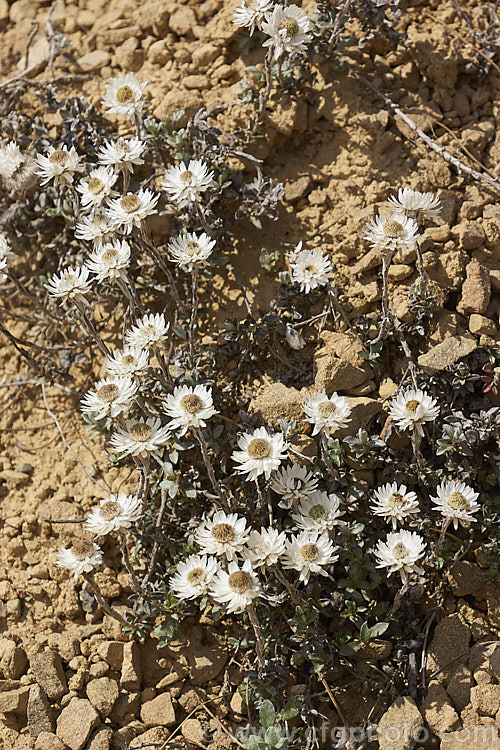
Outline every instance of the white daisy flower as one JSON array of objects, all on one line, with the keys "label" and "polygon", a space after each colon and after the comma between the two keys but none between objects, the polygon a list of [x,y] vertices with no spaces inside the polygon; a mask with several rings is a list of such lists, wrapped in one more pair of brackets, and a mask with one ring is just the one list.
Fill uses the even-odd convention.
[{"label": "white daisy flower", "polygon": [[297,512],[292,515],[297,527],[302,530],[324,532],[331,531],[335,526],[344,524],[344,521],[339,520],[344,513],[340,510],[340,499],[334,494],[318,491],[306,499],[302,500],[297,509]]},{"label": "white daisy flower", "polygon": [[125,341],[128,346],[133,347],[146,348],[155,347],[165,340],[169,329],[170,323],[165,320],[164,314],[156,313],[158,314],[146,314],[125,334]]},{"label": "white daisy flower", "polygon": [[260,584],[256,574],[253,569],[250,561],[246,560],[240,568],[236,562],[230,562],[228,566],[228,572],[221,570],[217,572],[212,580],[209,592],[213,599],[220,604],[224,604],[228,613],[239,613],[245,610],[261,592]]},{"label": "white daisy flower", "polygon": [[211,240],[209,236],[205,233],[198,235],[194,233],[188,233],[184,236],[179,236],[174,239],[168,244],[168,248],[170,260],[176,263],[185,271],[192,271],[195,265],[200,264],[209,258],[216,243],[216,240]]},{"label": "white daisy flower", "polygon": [[3,259],[0,259],[0,281],[4,281],[7,277],[8,276],[4,272],[7,267],[7,262],[4,257]]},{"label": "white daisy flower", "polygon": [[7,189],[14,190],[28,189],[36,183],[35,171],[36,165],[35,160],[31,154],[26,152],[22,152],[19,147],[15,142],[11,141],[4,146],[0,148],[0,175],[3,179],[4,184]]},{"label": "white daisy flower", "polygon": [[162,425],[159,418],[148,418],[147,420],[137,419],[125,421],[125,428],[118,428],[111,437],[110,442],[115,452],[125,455],[144,456],[149,452],[155,451],[166,443],[170,436],[168,428]]},{"label": "white daisy flower", "polygon": [[431,192],[421,192],[406,188],[398,189],[398,197],[390,196],[389,201],[399,214],[400,213],[410,218],[417,220],[422,217],[427,217],[433,219],[439,218],[442,208],[441,200]]},{"label": "white daisy flower", "polygon": [[261,528],[261,531],[252,530],[247,543],[247,547],[243,548],[241,554],[244,560],[249,560],[254,567],[268,567],[277,563],[279,557],[284,553],[286,544],[286,536],[285,532],[280,532],[274,528],[271,527],[267,528]]},{"label": "white daisy flower", "polygon": [[200,547],[203,554],[213,554],[217,556],[224,556],[230,561],[240,552],[249,539],[249,533],[246,527],[246,519],[235,514],[227,514],[220,509],[210,518],[205,518],[199,526],[194,536],[194,540]]},{"label": "white daisy flower", "polygon": [[201,160],[190,160],[188,167],[183,162],[178,166],[171,167],[166,173],[161,188],[168,193],[170,200],[181,204],[187,202],[192,203],[198,201],[203,193],[209,188],[215,185],[214,173],[208,169],[207,165]]},{"label": "white daisy flower", "polygon": [[389,414],[399,428],[404,430],[416,428],[418,435],[424,435],[423,430],[422,423],[435,420],[439,414],[440,410],[436,400],[420,389],[407,389],[398,393],[390,402]]},{"label": "white daisy flower", "polygon": [[64,144],[61,148],[57,149],[51,146],[48,150],[46,155],[38,154],[36,157],[37,165],[36,174],[44,178],[40,184],[45,185],[53,179],[55,184],[72,184],[75,172],[83,172],[84,168],[82,164],[79,156],[74,147],[69,150]]},{"label": "white daisy flower", "polygon": [[346,427],[351,420],[350,418],[351,410],[346,399],[334,392],[329,398],[324,389],[316,393],[308,395],[302,405],[307,421],[311,423],[314,427],[312,434],[315,435],[322,431],[328,436],[333,432]]},{"label": "white daisy flower", "polygon": [[291,276],[292,282],[299,285],[301,291],[307,294],[312,290],[329,283],[329,276],[332,270],[332,265],[330,261],[321,251],[306,249],[292,255],[293,262],[291,262]]},{"label": "white daisy flower", "polygon": [[125,74],[121,73],[115,78],[110,79],[109,83],[105,87],[105,95],[102,100],[102,105],[107,113],[113,113],[128,116],[133,120],[136,114],[140,114],[144,108],[143,91],[148,82],[139,82],[133,72]]},{"label": "white daisy flower", "polygon": [[146,143],[135,137],[130,139],[119,138],[115,141],[105,141],[104,145],[100,147],[97,153],[98,160],[100,164],[132,173],[135,167],[144,164],[144,159],[141,158],[146,148]]},{"label": "white daisy flower", "polygon": [[137,392],[137,384],[128,376],[122,377],[118,376],[113,378],[106,378],[99,381],[95,384],[94,390],[88,392],[81,402],[81,412],[94,414],[96,419],[101,419],[108,416],[114,418],[129,408]]},{"label": "white daisy flower", "polygon": [[271,38],[263,42],[263,47],[273,47],[275,60],[285,53],[289,54],[302,52],[306,51],[306,44],[311,41],[310,28],[310,22],[303,10],[296,5],[292,4],[285,7],[276,4],[272,13],[268,13],[262,23],[261,30]]},{"label": "white daisy flower", "polygon": [[218,568],[218,562],[216,558],[207,556],[191,555],[183,562],[178,562],[176,573],[170,577],[169,584],[171,589],[179,599],[183,600],[188,599],[193,599],[206,594],[214,576]]},{"label": "white daisy flower", "polygon": [[307,468],[298,464],[293,464],[282,468],[272,476],[270,483],[271,488],[278,494],[282,496],[283,500],[290,506],[299,501],[307,498],[316,492],[317,488],[318,480]]},{"label": "white daisy flower", "polygon": [[362,233],[362,237],[373,247],[395,251],[401,248],[411,247],[420,238],[418,225],[414,220],[400,213],[395,213],[390,218],[380,215],[368,222]]},{"label": "white daisy flower", "polygon": [[82,179],[76,189],[81,195],[81,204],[83,210],[94,210],[102,205],[107,198],[118,195],[117,191],[112,189],[117,179],[117,173],[110,167],[101,166],[91,171],[88,178]]},{"label": "white daisy flower", "polygon": [[11,246],[7,238],[4,234],[0,232],[0,260],[10,260],[15,258],[15,254],[12,250]]},{"label": "white daisy flower", "polygon": [[436,489],[437,497],[430,497],[436,509],[442,514],[444,518],[453,521],[453,527],[457,530],[459,523],[467,529],[474,520],[474,514],[480,510],[480,505],[476,502],[479,495],[471,486],[459,481],[452,480],[441,483]]},{"label": "white daisy flower", "polygon": [[60,299],[62,304],[70,300],[78,302],[84,301],[84,295],[88,293],[91,289],[91,282],[89,279],[89,269],[84,266],[78,266],[74,268],[69,267],[63,270],[59,275],[54,274],[44,286],[50,295]]},{"label": "white daisy flower", "polygon": [[398,523],[403,523],[406,518],[410,518],[419,513],[419,505],[416,493],[412,491],[407,492],[407,488],[405,484],[399,485],[396,482],[391,484],[387,483],[377,489],[374,493],[375,501],[370,508],[374,515],[382,516],[386,520],[391,520],[393,529],[396,530]]},{"label": "white daisy flower", "polygon": [[11,141],[0,148],[0,176],[10,179],[15,172],[23,162],[23,154],[20,148],[14,141]]},{"label": "white daisy flower", "polygon": [[252,36],[256,28],[260,29],[266,14],[272,10],[274,4],[274,0],[242,0],[241,6],[237,8],[234,15],[233,22],[240,27],[245,28],[249,28],[249,34]]},{"label": "white daisy flower", "polygon": [[307,584],[311,573],[318,573],[324,576],[329,575],[323,568],[337,560],[339,556],[333,555],[336,549],[326,533],[321,534],[317,531],[303,531],[287,540],[285,552],[281,559],[284,568],[299,571],[299,580]]},{"label": "white daisy flower", "polygon": [[143,374],[149,366],[149,352],[140,348],[135,346],[124,347],[123,351],[114,350],[112,354],[107,357],[104,363],[108,373],[113,376],[135,376]]},{"label": "white daisy flower", "polygon": [[90,572],[99,567],[102,562],[102,551],[95,542],[88,542],[81,540],[75,540],[70,548],[61,547],[56,557],[56,565],[67,569],[74,573],[74,580],[76,581],[79,575]]},{"label": "white daisy flower", "polygon": [[75,231],[75,238],[94,242],[96,246],[110,242],[115,238],[115,228],[108,217],[102,214],[92,214],[94,215],[81,217],[80,222],[76,224]]},{"label": "white daisy flower", "polygon": [[400,573],[403,584],[407,583],[410,575],[415,573],[422,575],[424,570],[416,564],[424,555],[426,546],[423,539],[419,534],[405,530],[397,532],[389,533],[385,542],[379,541],[374,551],[375,556],[377,559],[377,568],[388,568],[388,576],[396,572]]},{"label": "white daisy flower", "polygon": [[90,271],[96,274],[98,282],[120,278],[126,279],[124,272],[128,267],[130,263],[131,251],[130,246],[126,240],[121,241],[116,240],[112,243],[107,243],[98,247],[90,256],[86,263]]},{"label": "white daisy flower", "polygon": [[128,235],[134,227],[140,227],[143,221],[150,215],[157,213],[156,206],[160,196],[154,194],[151,190],[141,188],[138,193],[128,193],[124,196],[109,201],[105,210],[106,215],[110,220],[115,229],[119,229]]},{"label": "white daisy flower", "polygon": [[173,431],[181,428],[180,435],[184,435],[190,427],[198,428],[206,426],[206,420],[219,412],[213,407],[212,389],[199,385],[192,387],[184,385],[175,388],[173,394],[167,395],[165,399],[164,412],[173,419],[167,424],[168,428]]},{"label": "white daisy flower", "polygon": [[269,434],[265,427],[260,427],[253,432],[240,435],[237,441],[240,450],[232,452],[232,460],[240,465],[236,469],[239,474],[248,474],[247,480],[252,481],[262,474],[268,479],[273,471],[278,468],[282,460],[286,460],[288,446],[281,433]]},{"label": "white daisy flower", "polygon": [[118,496],[112,495],[105,499],[100,499],[100,506],[91,511],[85,523],[85,529],[97,537],[106,535],[114,531],[119,531],[123,529],[127,529],[141,517],[142,513],[142,501],[135,495],[130,495],[120,492]]}]

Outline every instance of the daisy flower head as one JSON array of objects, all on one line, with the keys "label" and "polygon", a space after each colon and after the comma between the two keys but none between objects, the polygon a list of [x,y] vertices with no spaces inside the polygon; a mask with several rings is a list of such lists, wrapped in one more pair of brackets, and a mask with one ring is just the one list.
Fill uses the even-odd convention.
[{"label": "daisy flower head", "polygon": [[170,588],[180,600],[193,599],[206,594],[214,576],[218,568],[218,562],[216,558],[207,556],[191,555],[184,561],[178,563],[176,573],[172,575],[169,581]]},{"label": "daisy flower head", "polygon": [[190,427],[198,428],[206,426],[206,420],[219,412],[213,407],[212,389],[201,385],[192,387],[185,385],[175,388],[173,394],[166,396],[164,410],[166,414],[172,418],[168,424],[168,428],[173,431],[181,428],[181,435],[184,435]]},{"label": "daisy flower head", "polygon": [[154,314],[146,314],[126,333],[125,340],[126,344],[131,347],[148,348],[157,346],[166,339],[170,324],[165,319],[164,314],[158,313]]},{"label": "daisy flower head", "polygon": [[383,215],[379,215],[366,224],[361,236],[373,247],[388,250],[394,252],[402,248],[412,247],[416,241],[420,238],[418,225],[415,220],[400,213],[395,213],[389,219]]},{"label": "daisy flower head", "polygon": [[98,282],[120,278],[125,279],[125,270],[129,267],[131,252],[130,246],[127,241],[116,240],[116,241],[99,246],[90,256],[86,263],[87,268],[96,275]]},{"label": "daisy flower head", "polygon": [[74,268],[69,267],[63,270],[59,275],[55,274],[51,277],[45,285],[45,287],[50,295],[60,299],[62,305],[69,300],[77,302],[85,301],[83,296],[91,290],[91,283],[89,279],[89,269],[85,266],[78,266]]},{"label": "daisy flower head", "polygon": [[318,480],[307,468],[298,464],[283,467],[272,476],[270,483],[271,488],[278,494],[282,496],[283,501],[287,503],[289,507],[293,504],[299,501],[307,498],[316,492],[317,488]]},{"label": "daisy flower head", "polygon": [[82,400],[81,405],[82,412],[90,414],[94,414],[96,419],[102,419],[108,416],[114,418],[129,408],[137,392],[137,386],[131,378],[127,376],[118,376],[113,378],[106,378],[95,383],[95,389],[88,392]]},{"label": "daisy flower head", "polygon": [[20,148],[14,141],[11,141],[0,148],[0,176],[10,179],[15,172],[23,162],[23,154]]},{"label": "daisy flower head", "polygon": [[389,533],[385,542],[379,541],[374,551],[375,556],[377,560],[376,568],[388,568],[388,576],[399,571],[403,584],[407,583],[410,575],[415,573],[422,575],[424,570],[416,564],[424,555],[426,546],[423,539],[419,534],[405,530],[401,530],[397,532]]},{"label": "daisy flower head", "polygon": [[36,164],[35,160],[30,153],[22,152],[19,147],[14,141],[11,141],[0,148],[0,175],[3,179],[3,183],[8,189],[15,190],[27,189],[33,186],[36,182],[35,172]]},{"label": "daisy flower head", "polygon": [[440,199],[434,194],[430,192],[421,192],[406,188],[398,189],[398,197],[390,196],[389,201],[398,213],[413,219],[417,220],[424,217],[435,219],[439,217],[442,209],[442,205]]},{"label": "daisy flower head", "polygon": [[315,435],[322,431],[328,436],[332,433],[347,426],[350,421],[351,408],[345,398],[335,393],[328,397],[324,389],[316,393],[308,395],[302,405],[306,418],[314,427],[312,434]]},{"label": "daisy flower head", "polygon": [[382,516],[385,520],[390,520],[394,531],[396,530],[398,524],[403,523],[406,518],[410,518],[419,513],[419,506],[416,493],[411,491],[407,492],[407,488],[405,484],[399,485],[396,482],[391,484],[387,483],[377,489],[374,493],[375,501],[371,504],[370,509],[374,515]]},{"label": "daisy flower head", "polygon": [[125,428],[118,428],[112,435],[110,442],[115,452],[123,455],[144,456],[148,453],[155,451],[161,447],[166,443],[170,436],[168,428],[162,425],[160,419],[151,417],[146,420],[139,419],[127,420],[125,423]]},{"label": "daisy flower head", "polygon": [[305,249],[293,254],[291,265],[291,278],[293,283],[299,285],[300,291],[307,294],[312,290],[329,283],[329,276],[332,270],[332,265],[330,260],[319,250],[309,250]]},{"label": "daisy flower head", "polygon": [[211,239],[205,232],[198,235],[194,233],[188,233],[184,236],[179,236],[175,238],[169,243],[168,248],[170,260],[178,264],[183,271],[192,271],[194,267],[200,264],[209,258],[217,241]]},{"label": "daisy flower head", "polygon": [[89,177],[81,180],[76,189],[81,195],[81,202],[82,210],[89,210],[93,211],[102,205],[107,198],[116,196],[118,193],[112,189],[117,177],[116,172],[110,167],[101,166],[91,171]]},{"label": "daisy flower head", "polygon": [[419,435],[424,435],[423,430],[422,423],[435,420],[439,414],[440,409],[436,400],[420,389],[407,389],[398,393],[390,402],[389,414],[400,429],[416,429]]},{"label": "daisy flower head", "polygon": [[252,529],[246,547],[241,551],[242,556],[245,560],[249,560],[254,567],[268,567],[274,565],[285,551],[286,541],[286,536],[285,532],[280,532],[274,528],[271,527],[267,528],[261,528],[260,532]]},{"label": "daisy flower head", "polygon": [[228,571],[220,570],[216,573],[211,583],[209,592],[212,598],[217,602],[224,605],[228,613],[239,613],[245,610],[254,599],[260,595],[261,591],[260,583],[256,574],[252,567],[250,560],[245,560],[240,568],[236,562],[230,562],[228,566]]},{"label": "daisy flower head", "polygon": [[436,510],[440,512],[444,518],[453,521],[453,527],[457,530],[459,523],[467,529],[474,520],[474,514],[480,510],[480,505],[476,502],[479,495],[471,486],[459,481],[452,480],[441,483],[436,489],[437,497],[431,498]]},{"label": "daisy flower head", "polygon": [[286,459],[288,446],[281,433],[269,434],[265,427],[260,427],[252,433],[246,433],[239,436],[237,443],[240,449],[232,452],[232,460],[239,465],[236,471],[241,474],[247,474],[247,481],[253,480],[262,474],[268,479],[273,471],[279,468],[281,461]]},{"label": "daisy flower head", "polygon": [[346,523],[339,519],[344,514],[340,509],[340,499],[334,494],[318,491],[306,499],[302,500],[296,512],[292,516],[298,529],[310,531],[326,532],[331,531],[334,527]]},{"label": "daisy flower head", "polygon": [[127,171],[132,174],[135,166],[144,165],[144,160],[142,156],[146,148],[146,143],[135,137],[127,140],[123,138],[119,138],[114,141],[105,141],[104,145],[99,148],[97,155],[99,163],[104,166],[119,169],[123,172]]},{"label": "daisy flower head", "polygon": [[317,531],[302,531],[297,535],[290,538],[286,543],[286,548],[281,560],[284,568],[299,571],[299,580],[307,584],[311,573],[318,573],[324,576],[329,575],[323,567],[336,561],[339,557],[333,554],[336,549],[326,533],[321,533]]},{"label": "daisy flower head", "polygon": [[93,214],[93,215],[81,217],[80,221],[76,224],[75,231],[75,238],[94,242],[93,243],[97,246],[101,244],[105,244],[113,240],[115,235],[115,228],[108,217],[102,214]]},{"label": "daisy flower head", "polygon": [[121,73],[115,78],[110,79],[110,81],[105,87],[105,95],[102,100],[102,104],[106,112],[128,116],[133,120],[136,115],[141,113],[144,105],[143,96],[143,90],[148,82],[139,82],[133,72],[125,74]]},{"label": "daisy flower head", "polygon": [[68,548],[61,547],[56,557],[56,564],[71,571],[74,575],[75,582],[79,575],[92,572],[95,568],[99,567],[102,561],[102,551],[95,542],[90,542],[83,540],[75,540],[72,545]]},{"label": "daisy flower head", "polygon": [[1,258],[0,261],[0,281],[4,281],[7,277],[7,274],[5,273],[4,272],[7,267],[7,262],[5,258]]},{"label": "daisy flower head", "polygon": [[138,193],[128,193],[120,198],[116,198],[108,202],[105,212],[115,229],[130,235],[133,227],[140,227],[143,221],[150,215],[157,213],[156,207],[160,196],[155,194],[148,189],[141,188]]},{"label": "daisy flower head", "polygon": [[149,352],[138,347],[133,346],[131,347],[125,347],[122,351],[116,350],[105,359],[105,366],[108,373],[113,376],[135,376],[143,374],[149,365]]},{"label": "daisy flower head", "polygon": [[36,174],[42,177],[41,185],[45,185],[53,179],[55,184],[72,184],[75,172],[83,172],[84,168],[79,155],[73,146],[68,152],[68,147],[64,145],[58,149],[51,146],[48,150],[46,155],[38,154],[36,158],[37,165]]},{"label": "daisy flower head", "polygon": [[214,173],[208,169],[207,165],[201,160],[190,160],[188,167],[183,162],[178,166],[171,167],[166,173],[161,188],[168,193],[170,200],[180,204],[197,202],[207,189],[215,185]]},{"label": "daisy flower head", "polygon": [[200,547],[203,554],[213,554],[217,556],[225,556],[230,562],[239,553],[247,542],[249,537],[249,533],[246,527],[246,519],[235,514],[228,514],[220,510],[215,513],[211,518],[205,518],[198,528],[194,536],[194,540]]},{"label": "daisy flower head", "polygon": [[272,10],[274,4],[274,0],[242,0],[240,7],[236,9],[233,20],[235,24],[242,28],[249,28],[249,34],[252,36],[256,28],[260,29],[266,14]]},{"label": "daisy flower head", "polygon": [[10,260],[14,258],[16,254],[12,250],[11,246],[7,238],[4,234],[0,232],[0,260]]},{"label": "daisy flower head", "polygon": [[120,492],[118,496],[112,495],[105,499],[101,499],[100,505],[89,514],[85,523],[85,529],[96,536],[104,536],[114,531],[118,531],[129,528],[134,523],[139,520],[142,514],[142,501],[135,495],[127,495],[126,493]]},{"label": "daisy flower head", "polygon": [[275,59],[284,54],[301,53],[306,50],[306,44],[312,39],[308,33],[310,29],[310,22],[303,10],[296,5],[292,4],[287,6],[276,5],[271,13],[267,14],[261,28],[270,38],[263,43],[263,47],[272,47]]}]

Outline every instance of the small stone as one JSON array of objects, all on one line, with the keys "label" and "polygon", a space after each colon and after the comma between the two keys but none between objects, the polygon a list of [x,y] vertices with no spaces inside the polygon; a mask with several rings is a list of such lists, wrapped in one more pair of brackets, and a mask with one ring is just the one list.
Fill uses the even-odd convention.
[{"label": "small stone", "polygon": [[491,644],[487,642],[478,642],[471,648],[468,662],[468,666],[474,675],[481,670],[488,670],[489,666],[489,660],[494,651],[495,644]]},{"label": "small stone", "polygon": [[112,711],[119,694],[119,690],[117,682],[108,677],[102,677],[91,681],[86,685],[86,694],[93,706],[98,710],[100,715],[103,719],[109,716]]},{"label": "small stone", "polygon": [[296,389],[277,382],[266,386],[254,397],[250,403],[249,408],[249,413],[258,413],[266,423],[270,424],[276,428],[280,419],[288,421],[295,420],[300,429],[308,429],[308,424],[305,419],[302,405],[305,395]]},{"label": "small stone", "polygon": [[473,683],[472,673],[471,670],[464,666],[460,666],[455,672],[449,681],[446,690],[454,705],[457,711],[460,712],[470,703],[470,693]]},{"label": "small stone", "polygon": [[30,475],[34,472],[34,468],[31,464],[23,462],[16,465],[15,470],[26,474]]},{"label": "small stone", "polygon": [[486,314],[490,302],[491,292],[490,274],[488,269],[473,259],[467,266],[466,271],[466,278],[462,286],[462,295],[457,307],[458,312],[465,314],[473,313]]},{"label": "small stone", "polygon": [[390,266],[388,274],[389,279],[396,281],[403,280],[411,276],[414,270],[411,266],[403,264],[394,264]]},{"label": "small stone", "polygon": [[122,688],[132,691],[140,691],[142,675],[141,670],[140,651],[136,642],[126,642],[123,647],[123,659],[120,682]]},{"label": "small stone", "polygon": [[32,685],[29,690],[27,709],[27,713],[28,729],[31,736],[36,738],[43,732],[53,733],[55,726],[54,717],[46,695],[39,685]]},{"label": "small stone", "polygon": [[100,69],[109,63],[109,53],[103,50],[96,49],[96,50],[90,52],[81,57],[77,60],[77,64],[82,71],[87,72]]},{"label": "small stone", "polygon": [[7,485],[19,486],[23,486],[29,483],[30,479],[30,475],[26,473],[10,469],[5,469],[0,472],[0,479],[3,479]]},{"label": "small stone", "polygon": [[114,670],[120,670],[122,664],[124,643],[119,641],[103,641],[97,645],[97,652],[100,657],[110,665]]},{"label": "small stone", "polygon": [[497,329],[496,325],[494,321],[480,314],[474,313],[469,317],[469,329],[472,334],[477,335],[495,336]]},{"label": "small stone", "polygon": [[486,240],[486,236],[483,228],[480,222],[478,221],[473,222],[465,221],[453,228],[452,227],[451,236],[458,239],[463,250],[472,250],[483,246]]},{"label": "small stone", "polygon": [[470,631],[468,627],[462,623],[457,614],[452,614],[442,619],[436,627],[433,639],[428,649],[426,667],[429,673],[439,671],[440,679],[446,683],[459,667],[466,665],[469,654]]},{"label": "small stone", "polygon": [[448,578],[453,594],[460,597],[467,596],[478,592],[483,586],[483,581],[480,580],[481,571],[479,567],[473,563],[463,560],[452,564],[448,572]]},{"label": "small stone", "polygon": [[355,435],[361,427],[366,427],[371,419],[381,411],[382,405],[379,400],[366,397],[356,397],[346,396],[346,400],[351,410],[350,421],[347,427],[335,432],[335,437],[341,439],[347,436]]},{"label": "small stone", "polygon": [[206,738],[203,731],[201,723],[198,719],[191,718],[184,721],[181,728],[182,735],[187,742],[202,747],[206,747]]},{"label": "small stone", "polygon": [[354,658],[358,660],[364,660],[375,661],[387,659],[392,651],[392,642],[381,639],[374,639],[367,643],[363,644],[361,648],[355,653]]},{"label": "small stone", "polygon": [[482,683],[471,689],[471,705],[479,714],[494,717],[499,709],[500,703],[500,685]]},{"label": "small stone", "polygon": [[165,40],[161,39],[153,43],[149,48],[147,54],[148,61],[154,64],[165,65],[172,57],[172,52],[166,45]]},{"label": "small stone", "polygon": [[130,750],[134,750],[134,748],[141,748],[150,743],[157,743],[162,744],[169,738],[170,732],[166,727],[154,727],[137,736],[130,744]]},{"label": "small stone", "polygon": [[415,742],[414,737],[417,737],[424,724],[422,717],[413,699],[406,696],[404,697],[399,697],[384,714],[379,722],[377,736],[379,744],[379,750],[411,750],[414,746]]},{"label": "small stone", "polygon": [[450,336],[418,357],[418,363],[421,368],[430,374],[436,371],[441,371],[450,365],[454,364],[474,351],[477,347],[477,342],[471,335],[464,335],[462,336]]},{"label": "small stone", "polygon": [[169,25],[171,30],[179,36],[192,36],[192,30],[196,23],[196,17],[194,11],[188,7],[182,7],[177,10],[170,16]]},{"label": "small stone", "polygon": [[26,686],[5,692],[0,692],[0,714],[5,713],[24,714],[26,711],[29,691],[29,687]]},{"label": "small stone", "polygon": [[123,42],[123,44],[116,48],[113,63],[125,71],[131,71],[135,72],[139,71],[144,63],[145,55],[144,50],[140,48],[138,39],[134,37],[130,37]]},{"label": "small stone", "polygon": [[318,390],[324,389],[328,396],[337,391],[348,390],[360,385],[370,378],[371,373],[368,366],[359,355],[362,345],[356,335],[348,333],[338,333],[330,331],[325,331],[320,335],[324,342],[324,346],[315,352],[314,358],[315,386]]},{"label": "small stone", "polygon": [[304,434],[296,434],[290,441],[290,445],[293,450],[290,450],[289,454],[291,462],[301,465],[311,467],[318,455],[318,447],[316,441],[308,435]]},{"label": "small stone", "polygon": [[220,673],[227,663],[227,654],[221,649],[200,649],[200,651],[194,655],[194,662],[191,666],[191,686],[197,686],[214,679]]},{"label": "small stone", "polygon": [[46,651],[36,654],[30,661],[31,669],[37,682],[43,689],[50,700],[58,700],[67,690],[67,685],[60,655],[53,651]]},{"label": "small stone", "polygon": [[194,49],[192,57],[193,66],[194,65],[197,67],[207,65],[215,60],[219,55],[219,48],[211,44],[206,43]]},{"label": "small stone", "polygon": [[56,735],[50,732],[43,732],[36,738],[35,745],[35,750],[67,750],[67,745],[60,740]]},{"label": "small stone", "polygon": [[231,709],[234,713],[242,715],[246,712],[247,708],[247,704],[246,702],[238,690],[236,690],[231,699],[230,704]]},{"label": "small stone", "polygon": [[0,0],[0,28],[4,28],[9,20],[9,6],[6,0]]},{"label": "small stone", "polygon": [[16,645],[14,641],[6,638],[0,640],[0,669],[4,677],[8,679],[15,680],[19,679],[25,672],[28,665],[28,661],[25,653],[23,649]]},{"label": "small stone", "polygon": [[295,203],[299,200],[307,195],[311,189],[313,185],[312,179],[309,175],[305,175],[287,184],[284,191],[284,200],[289,203]]},{"label": "small stone", "polygon": [[488,671],[498,680],[500,680],[500,644],[496,643],[498,644],[494,644],[494,648],[489,658],[488,665]]},{"label": "small stone", "polygon": [[500,740],[498,737],[498,730],[492,726],[488,727],[479,725],[474,721],[472,727],[468,727],[451,733],[444,733],[441,738],[440,750],[466,750],[466,748],[473,748],[473,750],[500,750]]},{"label": "small stone", "polygon": [[430,683],[426,697],[422,706],[422,712],[425,720],[433,732],[437,734],[453,730],[460,726],[460,719],[457,713],[453,707],[443,686],[435,681]]},{"label": "small stone", "polygon": [[186,89],[191,89],[204,90],[209,88],[210,84],[207,76],[203,75],[190,75],[184,77],[182,81],[183,84]]},{"label": "small stone", "polygon": [[99,715],[89,700],[74,697],[70,702],[61,712],[57,720],[57,735],[62,741],[66,743],[71,750],[82,750],[88,740],[93,729],[95,729],[99,723]]},{"label": "small stone", "polygon": [[151,727],[158,726],[167,727],[175,724],[176,719],[171,697],[169,693],[164,693],[143,704],[141,708],[140,715],[142,721],[146,726]]},{"label": "small stone", "polygon": [[113,736],[113,730],[108,727],[100,727],[92,736],[90,742],[86,745],[86,750],[110,750]]}]

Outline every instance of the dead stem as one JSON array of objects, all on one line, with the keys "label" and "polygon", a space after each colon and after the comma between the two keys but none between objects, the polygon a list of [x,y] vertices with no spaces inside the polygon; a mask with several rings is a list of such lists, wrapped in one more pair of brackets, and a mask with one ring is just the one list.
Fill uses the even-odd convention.
[{"label": "dead stem", "polygon": [[257,496],[259,499],[259,508],[263,509],[267,504],[267,511],[269,519],[269,526],[273,526],[273,507],[269,496],[269,492],[266,491],[266,496],[264,499],[264,494],[261,487],[259,483],[259,478],[255,476],[255,485],[257,488]]},{"label": "dead stem", "polygon": [[271,91],[272,81],[272,76],[271,69],[273,53],[273,49],[271,46],[265,57],[264,63],[265,77],[266,81],[264,90],[259,94],[259,102],[256,117],[256,124],[259,124],[262,120],[263,114]]},{"label": "dead stem", "polygon": [[221,501],[221,502],[229,511],[230,507],[230,504],[221,489],[219,483],[216,478],[214,468],[209,454],[208,445],[205,437],[201,428],[193,428],[194,434],[200,445],[203,461],[211,484],[215,492]]},{"label": "dead stem", "polygon": [[389,314],[388,287],[388,272],[390,264],[394,254],[394,250],[390,249],[386,249],[382,254],[382,319],[379,331],[376,337],[368,343],[371,345],[375,345],[382,339],[386,331],[390,319]]},{"label": "dead stem", "polygon": [[82,575],[94,594],[98,603],[102,609],[104,611],[110,616],[122,624],[126,626],[128,625],[127,621],[122,617],[122,615],[112,608],[104,599],[100,590],[99,586],[95,580],[94,575],[90,573]]},{"label": "dead stem", "polygon": [[259,668],[258,669],[260,678],[266,674],[265,658],[265,644],[263,639],[259,621],[255,611],[253,603],[247,604],[247,610],[256,638],[256,651]]},{"label": "dead stem", "polygon": [[155,527],[154,534],[156,538],[154,544],[148,568],[141,584],[141,588],[146,588],[152,577],[156,563],[157,556],[159,548],[158,535],[159,537],[167,502],[167,490],[163,488],[161,490],[161,497],[160,506],[157,517]]},{"label": "dead stem", "polygon": [[130,558],[127,544],[126,533],[122,531],[119,535],[120,543],[122,554],[124,564],[129,576],[130,580],[134,593],[139,594],[139,583],[131,562]]},{"label": "dead stem", "polygon": [[197,265],[193,265],[192,274],[191,307],[188,338],[189,342],[189,354],[190,366],[194,367],[194,329],[197,316],[198,306],[198,292],[199,270]]}]

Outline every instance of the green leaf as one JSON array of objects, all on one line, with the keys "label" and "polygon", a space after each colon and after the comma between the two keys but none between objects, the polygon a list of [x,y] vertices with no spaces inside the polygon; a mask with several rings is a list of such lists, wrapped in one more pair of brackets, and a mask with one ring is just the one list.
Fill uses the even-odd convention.
[{"label": "green leaf", "polygon": [[287,703],[280,713],[280,719],[283,721],[287,721],[296,717],[299,713],[302,700],[301,696],[296,696],[287,702]]},{"label": "green leaf", "polygon": [[275,722],[276,718],[276,713],[273,705],[270,700],[265,700],[262,704],[259,710],[259,720],[262,727],[266,729],[273,726]]}]

